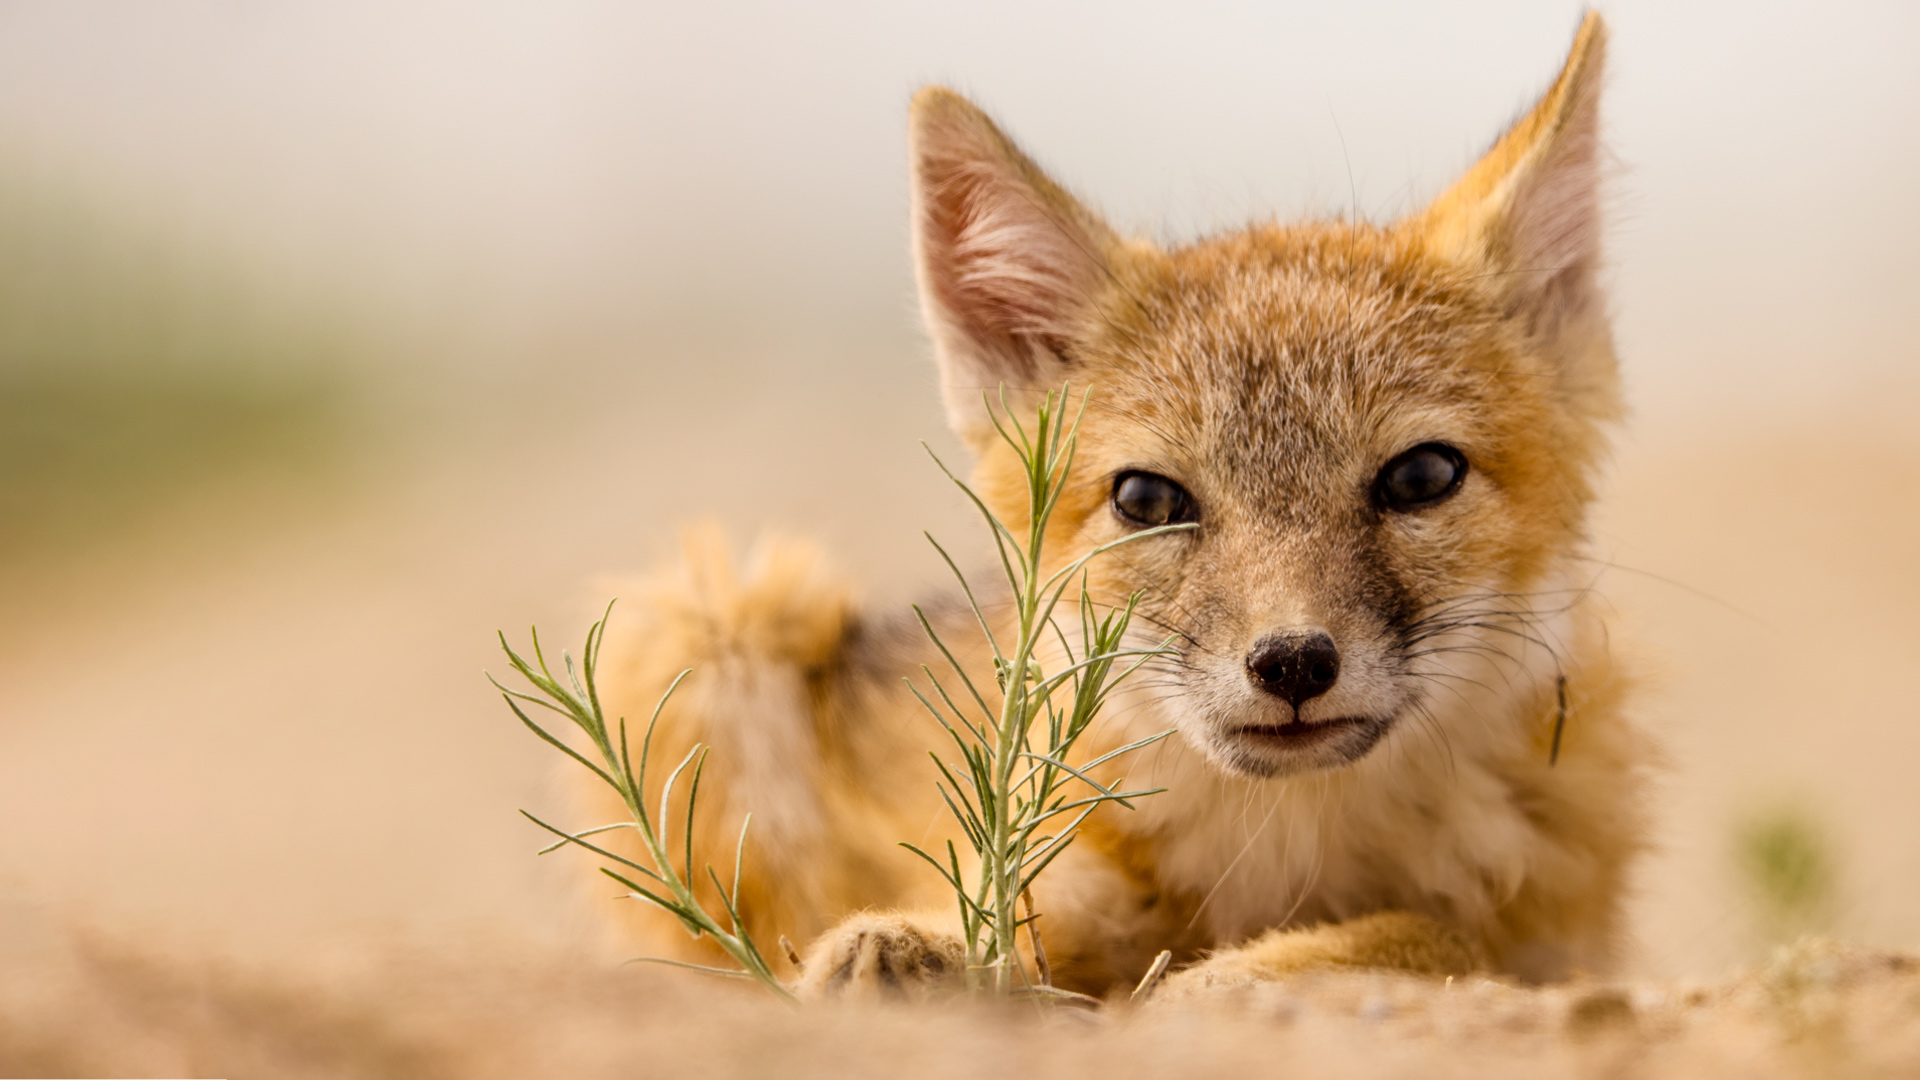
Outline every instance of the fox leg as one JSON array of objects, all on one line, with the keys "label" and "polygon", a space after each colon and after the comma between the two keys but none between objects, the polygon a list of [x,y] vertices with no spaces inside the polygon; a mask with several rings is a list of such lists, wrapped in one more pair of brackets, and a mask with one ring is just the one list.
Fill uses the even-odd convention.
[{"label": "fox leg", "polygon": [[[1135,985],[1163,947],[1183,962],[1197,955],[1198,942],[1190,932],[1193,908],[1129,866],[1124,855],[1113,850],[1116,834],[1097,825],[1083,828],[1079,842],[1049,866],[1046,876],[1021,903],[1029,922],[1016,934],[1015,951],[1025,975],[1014,977],[1017,985],[1044,981],[1057,988],[1098,997]],[[825,933],[808,952],[800,991],[803,997],[917,997],[958,987],[965,979],[965,952],[958,908],[950,888],[934,874],[922,872],[922,881],[935,887],[915,893],[914,903],[902,911],[867,911],[850,916]]]},{"label": "fox leg", "polygon": [[1352,968],[1378,968],[1425,975],[1464,975],[1488,967],[1483,951],[1459,933],[1430,918],[1396,910],[1309,928],[1271,930],[1243,945],[1217,952],[1201,963],[1170,976],[1155,995],[1157,999],[1191,997],[1212,990],[1279,980],[1302,972]]}]

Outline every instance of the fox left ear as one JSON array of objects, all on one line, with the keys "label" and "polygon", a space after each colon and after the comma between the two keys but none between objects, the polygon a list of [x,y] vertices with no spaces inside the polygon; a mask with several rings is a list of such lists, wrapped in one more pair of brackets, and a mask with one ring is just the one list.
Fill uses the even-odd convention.
[{"label": "fox left ear", "polygon": [[1023,406],[1033,395],[1057,387],[1068,375],[1068,344],[1111,272],[1110,261],[1122,243],[1107,225],[1044,174],[975,106],[951,90],[929,86],[914,97],[910,127],[913,209],[913,246],[923,311],[939,362],[948,417],[953,428],[977,452],[995,437],[983,395],[996,404],[1000,387]]},{"label": "fox left ear", "polygon": [[[1590,11],[1582,22],[1561,73],[1535,106],[1508,130],[1465,176],[1409,223],[1429,252],[1484,278],[1526,327],[1531,337],[1566,367],[1562,374],[1579,381],[1597,349],[1611,367],[1611,345],[1596,277],[1601,248],[1599,102],[1607,35],[1605,23]],[[1586,371],[1587,378],[1610,376]]]}]

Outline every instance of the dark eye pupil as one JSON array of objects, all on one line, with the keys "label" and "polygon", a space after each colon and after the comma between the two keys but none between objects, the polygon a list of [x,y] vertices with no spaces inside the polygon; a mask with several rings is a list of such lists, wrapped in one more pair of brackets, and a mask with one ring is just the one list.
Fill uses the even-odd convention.
[{"label": "dark eye pupil", "polygon": [[1398,456],[1383,469],[1379,481],[1380,499],[1389,509],[1404,510],[1435,501],[1452,493],[1464,475],[1466,468],[1465,458],[1451,446],[1435,443],[1416,447]]},{"label": "dark eye pupil", "polygon": [[1189,496],[1180,485],[1165,477],[1150,473],[1133,472],[1122,475],[1116,482],[1113,498],[1114,507],[1123,517],[1136,524],[1149,527],[1190,520],[1192,516],[1192,504]]}]

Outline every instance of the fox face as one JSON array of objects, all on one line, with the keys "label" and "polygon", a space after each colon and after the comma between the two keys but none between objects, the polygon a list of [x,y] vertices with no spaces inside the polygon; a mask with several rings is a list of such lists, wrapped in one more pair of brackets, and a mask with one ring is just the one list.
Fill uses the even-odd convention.
[{"label": "fox face", "polygon": [[[1363,755],[1468,666],[1452,663],[1453,649],[1515,651],[1501,637],[1527,628],[1495,617],[1532,588],[1579,523],[1581,470],[1552,444],[1558,413],[1541,383],[1546,373],[1509,334],[1500,313],[1450,285],[1444,271],[1426,274],[1390,236],[1262,231],[1165,263],[1151,293],[1139,290],[1149,322],[1174,331],[1117,342],[1100,333],[1073,343],[1097,402],[1082,427],[1079,514],[1061,516],[1066,550],[1079,551],[1153,525],[1190,520],[1196,529],[1146,539],[1115,552],[1100,565],[1100,593],[1109,600],[1140,592],[1144,625],[1174,638],[1180,659],[1158,665],[1167,714],[1197,747],[1228,769],[1262,775],[1343,764]],[[1219,319],[1222,307],[1249,316]]]},{"label": "fox face", "polygon": [[976,486],[1003,520],[1024,523],[1024,479],[990,423],[1003,386],[1009,408],[1030,409],[1033,395],[1070,383],[1089,392],[1071,485],[1052,521],[1051,548],[1070,555],[1157,525],[1190,521],[1192,529],[1145,538],[1095,561],[1089,586],[1109,604],[1140,593],[1139,624],[1179,652],[1154,663],[1133,692],[1228,773],[1271,777],[1359,761],[1404,724],[1471,726],[1446,704],[1506,684],[1553,678],[1553,612],[1568,602],[1568,567],[1581,539],[1604,423],[1619,413],[1614,360],[1594,270],[1598,258],[1597,89],[1604,41],[1591,21],[1554,85],[1469,173],[1424,211],[1385,226],[1343,221],[1249,228],[1173,250],[1122,237],[1043,174],[980,111],[947,90],[923,90],[914,107],[915,249],[922,295],[954,427],[980,456]]}]

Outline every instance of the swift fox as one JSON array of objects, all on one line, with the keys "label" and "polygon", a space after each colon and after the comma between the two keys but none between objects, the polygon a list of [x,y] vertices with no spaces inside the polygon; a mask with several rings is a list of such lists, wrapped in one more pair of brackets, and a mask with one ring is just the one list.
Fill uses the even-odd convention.
[{"label": "swift fox", "polygon": [[[1127,786],[1165,792],[1095,814],[1034,888],[1042,940],[1056,985],[1097,995],[1134,983],[1162,949],[1177,963],[1163,993],[1261,980],[1328,965],[1384,966],[1438,974],[1487,968],[1534,980],[1604,968],[1615,946],[1628,866],[1643,846],[1642,778],[1652,750],[1628,716],[1583,552],[1595,475],[1620,405],[1605,299],[1600,289],[1599,102],[1606,29],[1589,13],[1553,85],[1459,181],[1422,211],[1386,226],[1346,220],[1257,225],[1172,249],[1119,234],[1041,171],[986,115],[950,89],[923,88],[910,106],[913,256],[950,422],[976,456],[975,488],[1010,528],[1024,527],[1026,488],[1012,452],[995,436],[983,391],[1029,418],[1039,394],[1067,383],[1092,389],[1071,482],[1052,521],[1049,547],[1062,561],[1137,529],[1195,522],[1096,559],[1090,589],[1104,603],[1141,592],[1140,641],[1178,647],[1123,684],[1082,746],[1089,758],[1171,727],[1176,733],[1123,762]],[[729,867],[742,814],[754,813],[740,903],[753,933],[804,942],[799,985],[807,995],[919,995],[959,977],[953,893],[898,842],[940,851],[951,824],[927,752],[947,744],[904,681],[937,658],[910,613],[867,613],[814,547],[767,540],[737,567],[713,535],[692,533],[682,561],[644,581],[608,639],[602,671],[612,712],[643,717],[676,672],[694,672],[664,711],[655,752],[672,761],[695,741],[711,744],[691,862]],[[668,915],[625,900],[614,915],[650,954],[713,962]],[[949,644],[979,637],[959,597],[927,609]],[[960,661],[987,670],[984,648]]]}]

